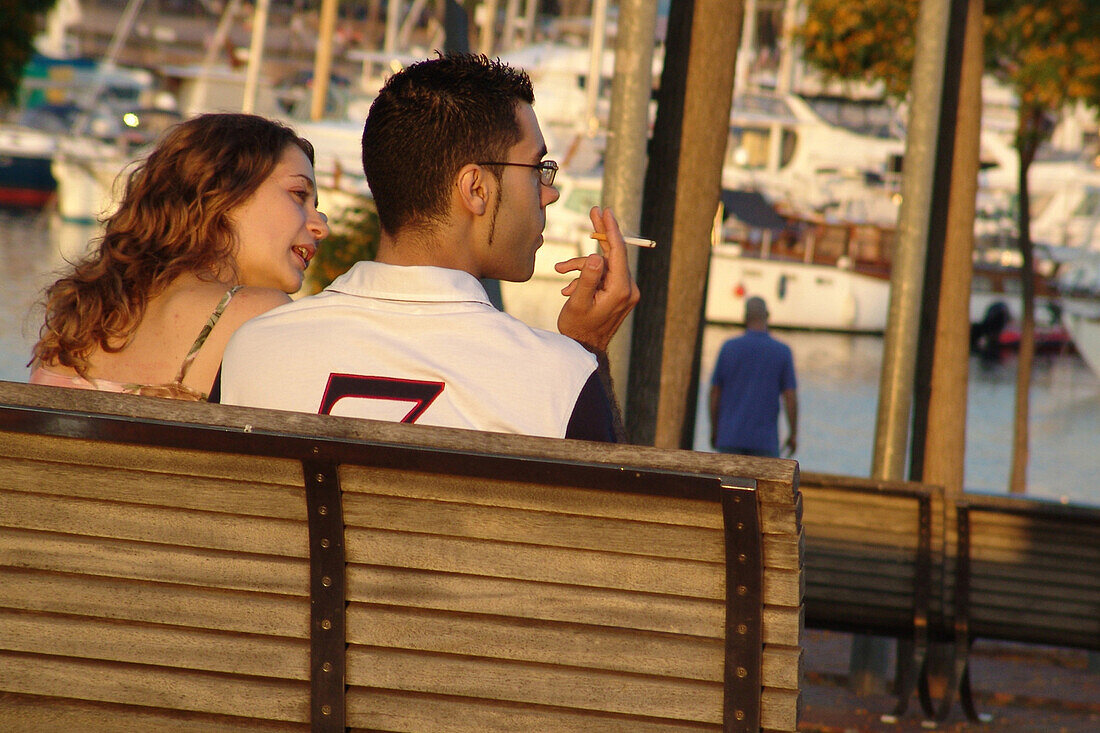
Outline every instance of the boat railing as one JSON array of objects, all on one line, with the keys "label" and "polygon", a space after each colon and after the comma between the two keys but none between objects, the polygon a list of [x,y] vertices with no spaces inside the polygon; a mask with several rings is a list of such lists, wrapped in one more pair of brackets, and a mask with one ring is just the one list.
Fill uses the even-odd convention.
[{"label": "boat railing", "polygon": [[890,272],[895,235],[893,228],[870,224],[800,220],[789,220],[791,225],[777,233],[770,230],[753,230],[744,228],[730,232],[722,245],[738,245],[740,256],[763,259],[799,261],[808,264],[845,267],[884,276]]}]

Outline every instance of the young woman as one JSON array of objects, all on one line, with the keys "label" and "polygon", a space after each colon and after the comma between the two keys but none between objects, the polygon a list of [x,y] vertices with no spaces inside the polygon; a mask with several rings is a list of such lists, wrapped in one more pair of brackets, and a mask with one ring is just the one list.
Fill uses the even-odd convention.
[{"label": "young woman", "polygon": [[33,351],[31,383],[195,400],[207,400],[230,335],[246,320],[286,302],[301,286],[303,273],[328,230],[326,217],[318,211],[312,146],[284,125],[258,116],[239,114],[208,114],[181,123],[169,131],[153,152],[130,173],[121,205],[106,221],[105,233],[94,250],[45,291],[45,322]]}]

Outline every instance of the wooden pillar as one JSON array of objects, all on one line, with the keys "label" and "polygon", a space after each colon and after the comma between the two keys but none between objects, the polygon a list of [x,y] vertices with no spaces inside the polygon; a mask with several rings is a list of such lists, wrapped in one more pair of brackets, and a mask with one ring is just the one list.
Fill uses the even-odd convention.
[{"label": "wooden pillar", "polygon": [[727,142],[736,54],[740,40],[743,0],[685,0],[670,4],[665,60],[643,200],[642,230],[659,243],[657,249],[639,254],[637,279],[643,295],[634,319],[627,411],[627,429],[634,443],[681,448],[689,403],[694,406],[695,398],[691,391],[697,357],[710,250],[710,231],[720,192],[721,170]]}]

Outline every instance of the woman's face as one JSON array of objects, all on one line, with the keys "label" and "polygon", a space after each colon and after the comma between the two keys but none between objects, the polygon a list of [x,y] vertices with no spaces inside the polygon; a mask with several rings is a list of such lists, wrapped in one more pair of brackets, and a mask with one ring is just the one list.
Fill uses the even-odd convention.
[{"label": "woman's face", "polygon": [[314,170],[304,152],[295,145],[289,145],[284,150],[275,168],[250,197],[229,215],[236,227],[237,240],[236,261],[240,285],[275,288],[293,294],[301,287],[305,270],[316,251],[318,244],[329,232],[326,216],[317,210],[317,194]]}]

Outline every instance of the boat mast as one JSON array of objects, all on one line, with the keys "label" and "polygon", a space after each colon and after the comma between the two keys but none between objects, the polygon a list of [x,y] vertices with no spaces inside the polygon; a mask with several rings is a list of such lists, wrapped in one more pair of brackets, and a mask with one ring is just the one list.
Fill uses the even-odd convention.
[{"label": "boat mast", "polygon": [[589,68],[586,89],[585,126],[589,135],[594,135],[599,126],[599,120],[597,114],[597,107],[602,78],[603,56],[606,31],[607,0],[593,0],[590,30],[590,43]]},{"label": "boat mast", "polygon": [[741,35],[735,70],[734,95],[738,96],[744,93],[748,89],[751,70],[756,58],[757,12],[757,0],[744,0],[744,11]]},{"label": "boat mast", "polygon": [[259,73],[262,62],[267,23],[270,5],[270,0],[258,0],[253,15],[253,24],[242,106],[242,112],[252,114],[255,110]]},{"label": "boat mast", "polygon": [[480,16],[481,30],[479,44],[479,52],[487,56],[491,56],[493,52],[494,40],[494,29],[497,12],[498,0],[486,0],[477,7],[475,13],[475,17]]},{"label": "boat mast", "polygon": [[209,73],[219,52],[224,48],[233,19],[239,11],[241,0],[230,0],[222,14],[215,32],[206,50],[200,73],[189,101],[188,109],[197,112],[201,112],[205,106],[207,93]]},{"label": "boat mast", "polygon": [[[780,57],[776,81],[776,94],[781,100],[792,91],[794,76],[794,29],[797,21],[796,12],[797,0],[786,0],[782,18],[782,24]],[[767,161],[767,169],[769,173],[777,173],[781,165],[783,138],[783,128],[781,123],[774,122],[769,133],[769,147]]]},{"label": "boat mast", "polygon": [[127,5],[116,29],[109,47],[102,63],[109,68],[114,66],[122,47],[129,35],[137,16],[143,4],[143,0],[130,0]]},{"label": "boat mast", "polygon": [[332,40],[334,35],[338,0],[322,0],[319,30],[319,37],[315,57],[312,91],[310,119],[317,122],[323,117],[329,84],[332,64]]},{"label": "boat mast", "polygon": [[123,44],[129,36],[137,16],[141,9],[144,0],[129,0],[116,28],[106,54],[100,64],[101,69],[94,77],[94,82],[89,87],[80,105],[82,111],[73,125],[71,132],[78,135],[84,132],[91,120],[92,115],[90,111],[106,85],[106,78],[102,71],[114,69]]}]

